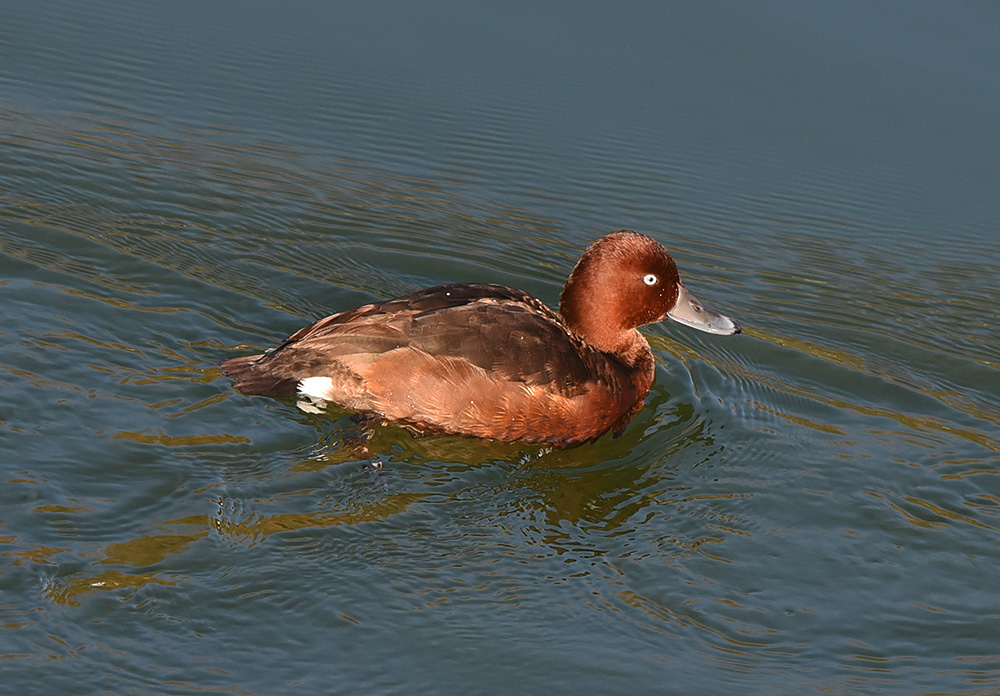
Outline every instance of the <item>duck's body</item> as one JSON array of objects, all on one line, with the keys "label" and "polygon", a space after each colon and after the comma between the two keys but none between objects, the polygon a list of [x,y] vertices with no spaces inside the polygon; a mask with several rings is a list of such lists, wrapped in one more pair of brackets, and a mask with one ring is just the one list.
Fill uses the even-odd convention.
[{"label": "duck's body", "polygon": [[302,396],[429,430],[509,441],[541,442],[565,448],[597,439],[610,430],[620,433],[641,405],[653,381],[654,363],[648,343],[635,328],[674,313],[679,321],[716,333],[737,333],[738,324],[701,308],[684,290],[670,255],[653,239],[631,232],[617,232],[600,239],[580,259],[563,292],[560,315],[525,292],[498,285],[470,284],[446,285],[332,315],[302,329],[266,354],[232,358],[222,363],[223,372],[235,378],[235,387],[243,393],[273,396]]}]

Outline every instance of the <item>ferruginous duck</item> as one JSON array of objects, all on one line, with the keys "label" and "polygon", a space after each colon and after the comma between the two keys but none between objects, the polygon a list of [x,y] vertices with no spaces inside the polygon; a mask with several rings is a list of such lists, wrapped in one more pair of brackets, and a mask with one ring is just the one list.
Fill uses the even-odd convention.
[{"label": "ferruginous duck", "polygon": [[643,404],[654,378],[654,360],[649,344],[637,328],[666,318],[709,333],[729,335],[741,332],[738,322],[707,309],[686,290],[668,250],[652,238],[632,231],[618,231],[600,238],[582,254],[563,289],[558,313],[524,291],[493,284],[456,284],[440,286],[333,314],[297,331],[278,346],[262,354],[230,358],[220,364],[242,394],[304,398],[434,432],[571,447],[596,440],[610,430],[619,435]]}]

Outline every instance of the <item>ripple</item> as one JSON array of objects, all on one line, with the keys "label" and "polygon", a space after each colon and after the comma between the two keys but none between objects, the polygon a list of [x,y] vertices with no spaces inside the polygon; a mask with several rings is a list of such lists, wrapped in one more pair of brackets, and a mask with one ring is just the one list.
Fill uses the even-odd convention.
[{"label": "ripple", "polygon": [[[0,420],[5,457],[0,587],[10,602],[0,612],[18,644],[5,651],[6,665],[72,663],[74,675],[109,675],[114,688],[236,691],[227,675],[275,689],[324,690],[335,667],[377,691],[434,691],[446,662],[453,678],[516,673],[529,693],[603,676],[621,683],[662,685],[665,667],[681,684],[860,692],[996,681],[995,543],[1000,503],[995,477],[1000,416],[992,300],[998,292],[995,239],[967,219],[943,228],[898,205],[928,183],[901,179],[893,166],[874,167],[860,178],[798,166],[784,153],[753,166],[805,174],[793,186],[716,176],[751,152],[738,142],[649,145],[634,124],[561,150],[532,125],[536,106],[479,95],[458,115],[434,100],[429,76],[389,74],[380,86],[400,99],[373,109],[364,77],[345,73],[322,79],[343,48],[331,44],[292,78],[311,89],[294,113],[264,108],[230,121],[210,92],[228,79],[247,104],[284,94],[282,85],[239,77],[280,75],[297,52],[267,31],[250,41],[215,10],[175,46],[161,37],[184,33],[180,19],[152,37],[145,58],[110,63],[95,40],[72,61],[60,46],[93,11],[72,10],[59,17],[37,10],[57,30],[35,55],[64,75],[28,99],[30,76],[0,78],[17,95],[0,110],[0,245],[5,313]],[[235,395],[214,365],[230,352],[268,345],[317,315],[443,281],[478,280],[522,286],[552,304],[581,249],[597,235],[625,225],[651,232],[671,247],[695,295],[743,320],[746,334],[724,341],[667,325],[647,329],[657,360],[656,385],[623,437],[569,451],[433,437],[380,427],[366,462],[347,445],[354,426],[347,414],[304,415],[285,402]],[[197,69],[203,37],[230,36],[195,100],[176,77]],[[37,105],[46,92],[77,89],[80,108],[60,113]],[[121,79],[148,97],[123,106],[115,96]],[[507,145],[526,126],[538,152]],[[132,55],[147,31],[123,35]],[[106,21],[139,22],[131,10]],[[171,62],[148,58],[172,48]]]}]

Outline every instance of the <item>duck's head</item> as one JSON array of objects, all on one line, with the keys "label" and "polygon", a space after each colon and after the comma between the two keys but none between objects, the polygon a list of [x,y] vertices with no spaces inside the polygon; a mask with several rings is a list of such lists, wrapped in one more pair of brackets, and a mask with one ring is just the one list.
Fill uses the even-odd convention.
[{"label": "duck's head", "polygon": [[665,248],[652,238],[635,232],[623,230],[606,235],[590,246],[581,257],[571,273],[562,293],[560,311],[570,328],[596,348],[613,353],[624,353],[635,341],[635,331],[639,326],[668,319],[710,333],[728,335],[739,333],[742,329],[736,321],[706,308],[687,291],[682,283],[675,263]]}]

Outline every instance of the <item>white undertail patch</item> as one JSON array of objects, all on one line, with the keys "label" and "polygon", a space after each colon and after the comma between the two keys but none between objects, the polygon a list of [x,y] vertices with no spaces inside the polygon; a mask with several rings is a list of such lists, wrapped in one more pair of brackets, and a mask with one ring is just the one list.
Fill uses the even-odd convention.
[{"label": "white undertail patch", "polygon": [[309,413],[320,413],[331,399],[333,384],[330,377],[306,377],[298,383],[297,392],[300,397],[296,405],[302,410]]}]

